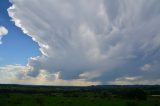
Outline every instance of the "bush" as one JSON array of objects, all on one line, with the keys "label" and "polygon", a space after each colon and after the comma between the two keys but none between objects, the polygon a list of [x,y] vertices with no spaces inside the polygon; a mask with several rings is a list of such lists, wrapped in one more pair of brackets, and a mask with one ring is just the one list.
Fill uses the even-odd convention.
[{"label": "bush", "polygon": [[147,94],[141,89],[133,89],[129,90],[126,94],[126,97],[130,99],[135,99],[142,100],[146,100],[147,98]]},{"label": "bush", "polygon": [[40,105],[41,106],[45,105],[44,104],[44,98],[40,96],[38,97],[36,97],[36,103]]},{"label": "bush", "polygon": [[126,106],[138,106],[136,102],[132,101],[128,101],[127,103],[126,101]]}]

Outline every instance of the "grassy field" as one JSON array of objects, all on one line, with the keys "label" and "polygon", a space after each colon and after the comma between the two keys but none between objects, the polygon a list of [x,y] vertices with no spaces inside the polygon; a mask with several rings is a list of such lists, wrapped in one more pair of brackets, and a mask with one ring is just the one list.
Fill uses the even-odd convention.
[{"label": "grassy field", "polygon": [[58,86],[35,86],[27,85],[29,86],[19,85],[6,85],[2,84],[4,85],[0,85],[0,106],[160,106],[160,96],[160,86],[155,85],[155,86],[136,85],[130,86],[129,85],[123,86],[108,85],[100,86],[77,87],[68,86],[62,86],[64,87]]},{"label": "grassy field", "polygon": [[148,97],[148,99],[146,100],[132,100],[116,97],[105,97],[105,98],[89,96],[90,97],[64,97],[63,95],[59,95],[57,96],[53,95],[35,94],[19,94],[15,93],[17,94],[1,94],[0,97],[0,106],[160,106],[160,98],[158,97]]}]

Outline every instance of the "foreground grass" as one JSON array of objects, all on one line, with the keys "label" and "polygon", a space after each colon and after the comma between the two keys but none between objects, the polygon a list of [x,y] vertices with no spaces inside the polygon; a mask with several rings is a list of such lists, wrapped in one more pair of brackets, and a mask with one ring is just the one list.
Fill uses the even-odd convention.
[{"label": "foreground grass", "polygon": [[36,94],[21,94],[17,93],[19,94],[1,94],[0,97],[0,106],[160,106],[160,98],[147,97],[149,98],[146,100],[131,100],[118,97],[105,97],[105,98],[89,96],[90,97],[65,97],[62,95],[54,96],[54,95]]}]

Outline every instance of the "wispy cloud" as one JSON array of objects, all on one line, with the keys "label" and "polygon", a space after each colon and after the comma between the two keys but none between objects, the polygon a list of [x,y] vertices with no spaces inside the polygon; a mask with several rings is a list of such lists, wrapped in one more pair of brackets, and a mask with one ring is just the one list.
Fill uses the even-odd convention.
[{"label": "wispy cloud", "polygon": [[2,44],[2,40],[1,42],[2,37],[8,33],[8,31],[4,26],[0,26],[0,44]]}]

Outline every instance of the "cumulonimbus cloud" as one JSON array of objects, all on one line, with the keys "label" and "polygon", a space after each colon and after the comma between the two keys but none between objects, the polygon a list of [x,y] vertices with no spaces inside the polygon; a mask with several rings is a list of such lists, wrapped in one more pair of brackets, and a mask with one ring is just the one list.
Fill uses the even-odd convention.
[{"label": "cumulonimbus cloud", "polygon": [[157,78],[155,73],[159,73],[157,67],[154,72],[146,73],[140,69],[143,65],[153,63],[159,64],[160,54],[160,11],[159,0],[75,0],[14,0],[12,1],[13,5],[7,10],[10,16],[17,26],[21,28],[23,32],[30,36],[39,44],[42,55],[36,57],[30,58],[27,65],[31,69],[28,73],[29,76],[37,77],[40,74],[41,70],[45,70],[49,74],[60,73],[60,79],[68,80],[79,79],[83,79],[91,81],[100,81],[105,82],[130,75],[131,76],[141,76],[145,78],[149,76],[149,73],[153,75],[152,79]]}]

